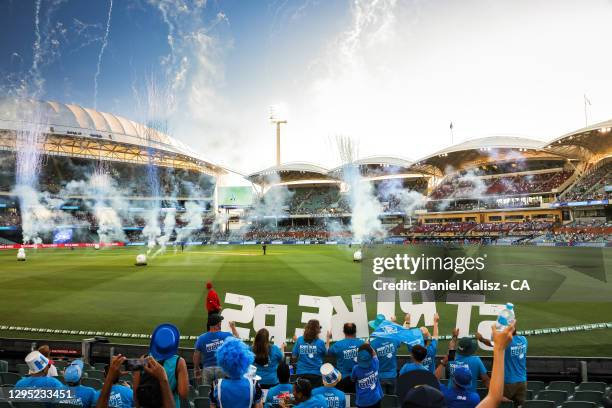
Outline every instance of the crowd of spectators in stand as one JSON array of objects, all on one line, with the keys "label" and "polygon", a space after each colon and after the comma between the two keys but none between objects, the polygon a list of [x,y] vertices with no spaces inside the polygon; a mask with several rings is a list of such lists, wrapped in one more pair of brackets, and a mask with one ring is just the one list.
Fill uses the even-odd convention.
[{"label": "crowd of spectators in stand", "polygon": [[463,201],[441,200],[433,201],[429,201],[426,205],[427,210],[431,212],[456,211],[469,211],[479,209],[497,209],[520,208],[533,208],[542,206],[540,200],[532,197],[510,197],[512,198],[497,199],[493,198],[477,200]]},{"label": "crowd of spectators in stand", "polygon": [[[54,390],[53,404],[66,402],[86,408],[116,408],[149,407],[178,408],[185,406],[220,408],[336,408],[348,406],[362,408],[400,407],[459,408],[497,408],[504,401],[521,406],[527,399],[527,367],[528,339],[516,332],[514,320],[501,330],[492,325],[490,341],[477,332],[475,338],[455,327],[443,358],[437,356],[439,340],[439,315],[434,313],[432,333],[426,326],[413,327],[409,313],[400,324],[394,316],[377,315],[370,323],[367,342],[357,337],[357,325],[352,322],[344,322],[342,339],[333,339],[330,332],[322,333],[321,323],[314,319],[309,320],[300,336],[295,336],[289,359],[290,367],[285,361],[285,344],[282,339],[274,339],[266,328],[259,329],[251,343],[242,340],[234,322],[230,321],[226,327],[222,326],[223,316],[219,312],[209,313],[205,331],[196,340],[191,360],[194,369],[189,369],[187,361],[179,354],[180,330],[172,323],[160,323],[152,332],[148,352],[140,358],[130,359],[120,354],[110,357],[110,364],[92,366],[79,359],[68,361],[52,360],[49,347],[33,351],[25,356],[27,375],[10,374],[15,389]],[[479,355],[477,340],[493,348],[492,364],[490,374]],[[398,356],[404,349],[409,353],[409,360],[400,367]],[[393,327],[398,334],[392,336],[385,328]]]},{"label": "crowd of spectators in stand", "polygon": [[288,204],[290,214],[311,215],[340,214],[350,212],[350,207],[345,197],[342,195],[337,187],[314,187],[312,188],[295,188],[290,190],[291,197]]},{"label": "crowd of spectators in stand", "polygon": [[483,196],[499,196],[540,193],[550,192],[561,185],[572,175],[572,171],[559,171],[553,172],[522,175],[508,175],[496,177],[478,178],[471,174],[468,176],[459,174],[448,177],[430,194],[430,199],[467,198],[473,198]]},{"label": "crowd of spectators in stand", "polygon": [[0,226],[16,226],[21,225],[21,218],[19,213],[17,212],[0,211]]},{"label": "crowd of spectators in stand", "polygon": [[605,187],[608,185],[612,185],[612,161],[608,161],[595,169],[590,171],[587,175],[579,179],[562,197],[562,201],[572,201],[599,200],[609,198],[610,194],[605,192]]},{"label": "crowd of spectators in stand", "polygon": [[[117,183],[117,189],[128,196],[151,196],[154,192],[149,182],[149,173],[154,171],[154,177],[158,181],[159,195],[174,197],[212,197],[215,186],[214,178],[205,174],[193,171],[175,168],[156,167],[150,168],[145,165],[139,165],[128,163],[114,162],[108,168],[102,167]],[[37,170],[38,190],[54,194],[58,194],[63,191],[69,182],[82,180],[87,181],[90,175],[97,171],[97,161],[75,158],[49,156],[43,158],[40,170]],[[15,155],[5,155],[6,161],[0,169],[0,191],[11,191],[15,185]]]},{"label": "crowd of spectators in stand", "polygon": [[346,238],[350,238],[350,232],[348,226],[334,226],[334,228],[329,228],[324,225],[302,226],[277,226],[263,225],[253,225],[244,233],[243,238],[247,240],[260,240],[267,241],[279,239],[313,239],[318,240]]}]

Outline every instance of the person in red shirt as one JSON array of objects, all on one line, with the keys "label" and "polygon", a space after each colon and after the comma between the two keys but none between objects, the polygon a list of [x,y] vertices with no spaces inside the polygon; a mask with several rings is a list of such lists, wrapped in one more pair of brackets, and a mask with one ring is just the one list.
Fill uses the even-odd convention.
[{"label": "person in red shirt", "polygon": [[[210,281],[205,284],[208,291],[206,302],[206,307],[209,318],[211,314],[219,314],[222,309],[219,297],[217,293],[213,288],[213,284]],[[207,322],[207,331],[209,326]]]}]

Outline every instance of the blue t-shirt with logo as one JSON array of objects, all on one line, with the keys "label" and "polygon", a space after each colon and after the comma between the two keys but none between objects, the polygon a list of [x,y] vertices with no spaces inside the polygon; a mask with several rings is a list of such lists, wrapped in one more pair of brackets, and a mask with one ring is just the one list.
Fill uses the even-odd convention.
[{"label": "blue t-shirt with logo", "polygon": [[201,352],[201,361],[203,367],[210,367],[217,366],[216,356],[216,352],[223,344],[226,338],[233,336],[228,332],[219,331],[217,332],[208,332],[201,335],[197,339],[194,348]]},{"label": "blue t-shirt with logo", "polygon": [[67,401],[63,401],[61,402],[73,405],[80,406],[87,408],[93,407],[97,401],[98,397],[98,392],[94,388],[80,385],[68,388],[73,391],[74,395],[74,399]]},{"label": "blue t-shirt with logo", "polygon": [[329,354],[335,356],[336,360],[336,365],[343,377],[347,377],[351,375],[353,366],[356,364],[358,348],[365,342],[363,340],[355,338],[346,338],[335,343],[330,347]]},{"label": "blue t-shirt with logo", "polygon": [[405,363],[400,370],[399,375],[402,375],[411,371],[422,370],[428,371],[428,369],[422,365],[421,364],[413,363]]},{"label": "blue t-shirt with logo", "polygon": [[217,407],[238,408],[249,408],[260,401],[262,396],[261,389],[258,387],[248,379],[243,377],[244,378],[230,379],[223,379],[218,381],[214,388],[213,395],[213,401]]},{"label": "blue t-shirt with logo", "polygon": [[320,375],[320,368],[323,363],[323,359],[326,353],[325,343],[320,339],[315,339],[308,343],[304,339],[301,335],[297,340],[293,348],[292,355],[297,358],[297,370],[296,374],[309,374]]},{"label": "blue t-shirt with logo", "polygon": [[54,377],[23,377],[15,384],[15,388],[60,388],[62,389],[67,387]]},{"label": "blue t-shirt with logo", "polygon": [[426,348],[427,349],[427,353],[426,357],[421,363],[424,367],[430,371],[430,372],[435,373],[435,359],[437,351],[438,341],[437,339],[432,339],[430,343]]},{"label": "blue t-shirt with logo", "polygon": [[266,397],[265,404],[265,408],[278,408],[279,400],[278,396],[287,393],[291,394],[292,398],[293,384],[278,384],[268,390]]},{"label": "blue t-shirt with logo", "polygon": [[523,336],[514,335],[511,342],[505,351],[504,378],[506,384],[511,384],[525,382],[527,381],[526,359],[528,344],[527,339]]},{"label": "blue t-shirt with logo", "polygon": [[[132,389],[128,387],[118,384],[114,384],[111,388],[111,392],[109,397],[108,408],[130,408],[134,406],[133,393]],[[98,391],[93,405],[97,404],[97,400],[101,397]]]},{"label": "blue t-shirt with logo", "polygon": [[450,382],[448,387],[444,386],[441,386],[441,390],[444,395],[448,408],[473,408],[477,406],[480,401],[480,397],[478,393],[473,391],[467,390],[462,390],[454,386]]},{"label": "blue t-shirt with logo", "polygon": [[346,408],[346,397],[344,393],[340,390],[334,387],[327,387],[321,386],[316,388],[312,391],[312,395],[322,395],[326,399],[327,403],[327,408]]},{"label": "blue t-shirt with logo", "polygon": [[383,398],[383,393],[379,378],[379,361],[377,358],[373,358],[369,368],[363,368],[358,365],[354,366],[351,378],[355,381],[356,395],[356,405],[361,406],[367,406],[374,405]]},{"label": "blue t-shirt with logo", "polygon": [[477,382],[483,374],[487,374],[487,371],[480,357],[472,355],[468,356],[457,354],[454,361],[450,361],[448,364],[451,378],[452,381],[454,371],[457,367],[461,366],[466,367],[471,371],[472,375],[472,383],[470,389],[472,391],[476,391],[477,387]]},{"label": "blue t-shirt with logo", "polygon": [[274,385],[279,383],[277,375],[277,368],[279,364],[283,359],[283,354],[279,347],[271,343],[269,350],[268,363],[264,365],[253,363],[257,368],[256,374],[261,377],[260,384],[270,385]]},{"label": "blue t-shirt with logo", "polygon": [[371,347],[375,350],[380,363],[379,375],[381,379],[397,378],[397,353],[402,342],[398,340],[386,339],[376,337],[371,342]]},{"label": "blue t-shirt with logo", "polygon": [[327,408],[327,402],[325,398],[321,395],[312,395],[310,399],[294,406],[294,408]]}]

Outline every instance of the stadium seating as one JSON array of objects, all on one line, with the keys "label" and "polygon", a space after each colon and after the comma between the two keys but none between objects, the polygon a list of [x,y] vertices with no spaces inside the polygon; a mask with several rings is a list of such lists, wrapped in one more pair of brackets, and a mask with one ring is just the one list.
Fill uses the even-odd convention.
[{"label": "stadium seating", "polygon": [[443,199],[459,199],[474,198],[490,196],[508,196],[520,194],[530,194],[551,192],[560,186],[572,175],[571,171],[558,170],[553,172],[514,175],[508,174],[484,178],[477,176],[472,172],[464,172],[450,176],[443,180],[430,195],[429,198],[438,200]]},{"label": "stadium seating", "polygon": [[606,198],[608,197],[604,190],[605,185],[612,185],[612,161],[608,161],[588,171],[576,182],[569,189],[562,197],[562,201],[573,201],[596,200]]},{"label": "stadium seating", "polygon": [[603,382],[583,382],[578,385],[577,390],[578,391],[598,391],[604,393],[605,393],[607,388],[607,384]]},{"label": "stadium seating", "polygon": [[8,362],[3,360],[0,360],[0,373],[3,373],[8,372]]},{"label": "stadium seating", "polygon": [[572,400],[577,401],[582,401],[591,402],[600,405],[603,399],[604,393],[599,391],[576,391],[573,396]]},{"label": "stadium seating", "polygon": [[16,384],[16,383],[21,377],[19,374],[11,372],[7,372],[5,373],[0,373],[0,383],[4,385],[7,384],[12,385]]},{"label": "stadium seating", "polygon": [[197,397],[192,400],[194,408],[210,408],[210,401],[208,397]]},{"label": "stadium seating", "polygon": [[525,408],[554,408],[558,405],[553,401],[545,400],[527,400],[523,403],[522,407]]},{"label": "stadium seating", "polygon": [[395,408],[400,406],[400,402],[398,396],[394,395],[384,395],[381,404],[381,408]]},{"label": "stadium seating", "polygon": [[562,408],[594,408],[598,405],[592,402],[582,401],[567,401],[562,404]]},{"label": "stadium seating", "polygon": [[546,389],[541,391],[536,395],[536,399],[539,400],[553,401],[556,407],[560,405],[567,400],[569,394],[565,391],[557,390],[548,390]]},{"label": "stadium seating", "polygon": [[570,396],[574,394],[576,385],[574,382],[570,381],[551,381],[546,389],[551,390],[558,390],[567,392],[567,395]]}]

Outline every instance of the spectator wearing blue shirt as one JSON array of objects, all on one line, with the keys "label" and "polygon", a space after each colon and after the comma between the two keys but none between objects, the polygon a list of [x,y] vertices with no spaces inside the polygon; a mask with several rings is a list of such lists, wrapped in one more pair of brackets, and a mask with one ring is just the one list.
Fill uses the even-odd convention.
[{"label": "spectator wearing blue shirt", "polygon": [[128,358],[121,355],[112,356],[110,365],[105,367],[106,375],[104,383],[102,388],[98,394],[95,404],[100,407],[116,407],[127,408],[135,406],[144,407],[176,408],[164,366],[160,365],[152,356],[146,357],[143,361],[143,377],[142,382],[138,371],[134,371],[134,387],[138,396],[138,403],[133,399],[131,389],[123,387],[130,391],[128,399],[128,395],[117,391],[117,383],[124,370],[124,364]]},{"label": "spectator wearing blue shirt", "polygon": [[477,380],[480,378],[486,386],[488,384],[489,378],[487,374],[487,371],[480,357],[473,355],[477,348],[476,340],[469,337],[463,337],[459,339],[457,347],[456,354],[454,361],[449,361],[448,363],[451,379],[452,379],[454,371],[459,367],[466,367],[470,370],[472,377],[472,383],[470,387],[470,391],[476,391],[477,387]]},{"label": "spectator wearing blue shirt", "polygon": [[193,357],[194,373],[197,382],[201,382],[204,385],[211,385],[215,379],[223,378],[224,374],[222,370],[217,366],[216,352],[223,345],[227,338],[234,336],[239,337],[233,322],[229,322],[232,333],[221,331],[221,323],[223,320],[223,316],[219,314],[212,314],[208,316],[209,331],[199,336],[195,344],[195,349]]},{"label": "spectator wearing blue shirt", "polygon": [[82,360],[74,360],[65,370],[64,375],[64,379],[70,389],[74,394],[74,399],[70,401],[65,401],[66,403],[87,408],[93,407],[95,402],[97,399],[97,392],[94,388],[81,385],[81,381],[84,365]]},{"label": "spectator wearing blue shirt", "polygon": [[427,356],[427,349],[420,345],[414,345],[411,350],[412,362],[405,363],[400,370],[399,375],[402,375],[409,372],[417,370],[423,370],[430,371],[425,367],[423,366],[422,362]]},{"label": "spectator wearing blue shirt", "polygon": [[[504,369],[504,397],[514,402],[515,406],[523,405],[526,398],[527,390],[527,377],[526,360],[528,345],[527,338],[516,334],[516,328],[514,328],[511,342],[505,350]],[[490,347],[493,343],[489,340],[485,338],[479,333],[477,333],[477,339]]]},{"label": "spectator wearing blue shirt", "polygon": [[321,367],[321,371],[323,386],[315,388],[312,392],[312,395],[321,395],[327,400],[327,408],[344,408],[346,405],[346,400],[345,393],[336,387],[344,376],[330,363],[326,363]]},{"label": "spectator wearing blue shirt", "polygon": [[328,354],[336,358],[336,365],[343,377],[336,387],[347,393],[355,393],[355,386],[350,377],[357,360],[357,353],[358,349],[365,341],[356,338],[356,325],[353,323],[345,323],[343,327],[344,339],[337,342],[330,346],[331,336],[331,332],[328,333],[327,342]]},{"label": "spectator wearing blue shirt", "polygon": [[[381,385],[385,394],[395,394],[397,379],[397,354],[402,343],[398,340],[377,337],[372,339],[370,343],[372,348],[375,350],[379,363],[379,377]],[[373,329],[376,330],[381,323],[385,320],[385,316],[381,314],[377,315],[375,320],[369,322],[369,326]]]},{"label": "spectator wearing blue shirt", "polygon": [[427,327],[424,326],[420,327],[425,342],[425,346],[427,350],[427,354],[426,358],[422,361],[422,365],[432,373],[435,373],[436,366],[435,361],[437,350],[439,335],[439,317],[438,313],[434,313],[433,337],[430,333]]},{"label": "spectator wearing blue shirt", "polygon": [[252,350],[255,355],[255,359],[254,364],[257,368],[256,374],[261,377],[260,383],[261,389],[268,389],[280,382],[277,376],[277,370],[279,363],[283,361],[285,344],[283,343],[280,348],[274,344],[270,342],[270,338],[268,330],[262,327],[257,333],[254,340]]},{"label": "spectator wearing blue shirt", "polygon": [[472,390],[470,390],[472,382],[472,375],[468,367],[457,367],[454,372],[452,380],[448,385],[448,387],[442,386],[441,388],[447,403],[448,408],[475,408],[480,402],[480,397],[478,393]]},{"label": "spectator wearing blue shirt", "polygon": [[354,368],[351,376],[356,385],[356,406],[359,408],[376,408],[380,407],[383,396],[383,392],[379,378],[379,362],[375,350],[367,343],[359,347],[358,352],[358,360],[357,364]]},{"label": "spectator wearing blue shirt", "polygon": [[50,363],[48,359],[38,351],[33,351],[26,356],[25,361],[29,369],[28,376],[22,378],[15,384],[15,388],[64,388],[64,385],[54,377],[48,377],[48,373],[50,368]]},{"label": "spectator wearing blue shirt", "polygon": [[227,377],[218,380],[214,383],[214,387],[211,391],[211,407],[216,408],[241,408],[262,407],[262,391],[255,380],[246,375],[255,357],[246,344],[235,338],[230,338],[218,349],[217,356],[217,364],[223,371]]},{"label": "spectator wearing blue shirt", "polygon": [[317,387],[321,385],[320,367],[322,366],[324,358],[327,352],[325,344],[319,337],[321,330],[321,326],[317,319],[309,320],[304,330],[304,334],[297,339],[292,351],[292,356],[297,362],[297,369],[296,374],[301,377],[307,379],[313,387]]},{"label": "spectator wearing blue shirt", "polygon": [[[124,384],[119,384],[119,376],[113,377],[113,381],[111,386],[110,391],[108,402],[108,407],[117,408],[130,408],[135,406],[134,399],[133,390],[128,386]],[[109,376],[109,371],[111,367],[108,364],[105,368],[105,376],[107,380],[113,376]],[[97,405],[97,400],[101,397],[101,393],[97,393],[96,398],[94,405]]]},{"label": "spectator wearing blue shirt", "polygon": [[296,381],[293,386],[293,390],[294,400],[292,401],[295,405],[290,405],[291,401],[285,399],[281,401],[281,407],[284,408],[292,406],[295,408],[327,408],[327,400],[321,395],[313,395],[312,392],[313,387],[308,379],[300,377]]},{"label": "spectator wearing blue shirt", "polygon": [[279,408],[281,400],[286,398],[293,399],[293,386],[290,382],[290,370],[288,365],[282,360],[277,367],[277,377],[279,381],[279,384],[269,389],[266,397],[264,407],[267,408]]}]

